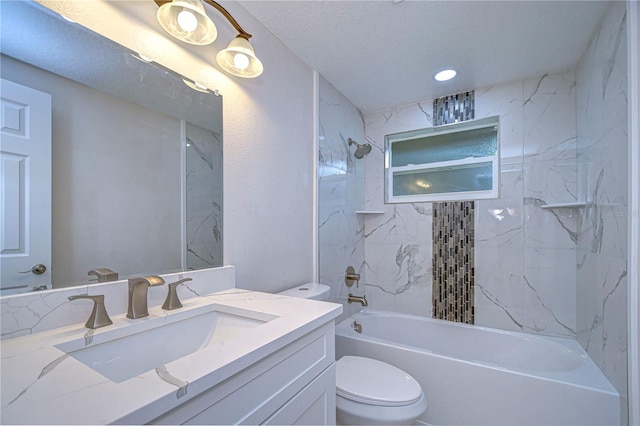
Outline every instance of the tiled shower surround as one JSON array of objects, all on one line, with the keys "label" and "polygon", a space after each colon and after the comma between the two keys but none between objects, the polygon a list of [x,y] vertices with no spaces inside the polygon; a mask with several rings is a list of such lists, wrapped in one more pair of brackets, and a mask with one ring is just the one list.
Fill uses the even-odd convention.
[{"label": "tiled shower surround", "polygon": [[[575,96],[575,72],[569,71],[543,75],[524,80],[475,90],[475,119],[500,115],[501,161],[501,194],[499,199],[475,201],[475,324],[505,329],[558,336],[575,337],[576,210],[542,209],[545,204],[576,201],[577,194]],[[432,205],[427,203],[384,205],[383,142],[386,134],[432,126],[432,100],[419,103],[365,116],[367,134],[377,145],[367,159],[367,209],[385,211],[384,215],[367,217],[365,227],[365,246],[367,298],[372,306],[430,317],[432,293]],[[411,256],[402,258],[397,255],[409,247]]]},{"label": "tiled shower surround", "polygon": [[[500,115],[501,161],[501,191],[499,199],[475,201],[475,324],[509,330],[577,339],[625,399],[626,395],[626,322],[627,170],[626,31],[624,2],[614,2],[575,69],[540,75],[522,80],[475,89],[475,119]],[[333,214],[350,219],[351,228],[341,227],[339,253],[331,254],[331,237],[320,227],[320,279],[330,281],[338,291],[344,290],[342,265],[352,252],[363,258],[361,272],[368,302],[374,308],[424,316],[432,316],[433,209],[430,203],[384,204],[384,137],[388,134],[434,126],[432,99],[364,116],[365,132],[374,147],[366,159],[364,206],[353,198],[332,202],[343,206]],[[549,208],[550,204],[585,202],[587,207]],[[346,172],[345,181],[359,182],[361,170]],[[356,216],[355,210],[382,211],[378,214]],[[324,211],[323,199],[319,197],[319,211]],[[322,227],[328,212],[318,220]],[[622,407],[623,424],[627,408]],[[347,239],[355,243],[347,247]]]}]

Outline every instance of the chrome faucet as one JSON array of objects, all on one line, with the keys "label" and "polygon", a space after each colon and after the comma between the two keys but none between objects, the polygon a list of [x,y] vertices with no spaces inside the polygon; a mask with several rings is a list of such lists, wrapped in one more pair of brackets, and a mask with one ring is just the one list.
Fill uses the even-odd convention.
[{"label": "chrome faucet", "polygon": [[127,318],[134,319],[145,317],[149,315],[148,310],[148,301],[147,296],[149,287],[154,286],[161,285],[165,283],[164,279],[158,276],[143,276],[145,277],[132,278],[128,279],[128,290],[129,288],[128,309]]},{"label": "chrome faucet", "polygon": [[363,307],[369,306],[368,305],[368,303],[366,299],[366,295],[363,295],[362,297],[351,295],[353,294],[349,293],[347,300],[350,305],[352,302],[356,302],[361,303]]}]

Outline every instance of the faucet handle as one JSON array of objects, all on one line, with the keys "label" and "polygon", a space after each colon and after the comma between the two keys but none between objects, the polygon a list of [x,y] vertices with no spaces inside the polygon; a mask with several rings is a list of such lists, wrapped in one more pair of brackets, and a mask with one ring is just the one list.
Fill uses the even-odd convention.
[{"label": "faucet handle", "polygon": [[86,275],[94,275],[98,278],[98,282],[103,282],[116,281],[119,277],[118,273],[107,268],[96,268],[89,271]]},{"label": "faucet handle", "polygon": [[168,284],[168,291],[167,296],[163,305],[162,304],[162,309],[167,310],[172,310],[180,308],[183,306],[180,301],[177,294],[177,286],[185,282],[193,280],[190,278],[186,278],[175,282]]},{"label": "faucet handle", "polygon": [[94,303],[92,312],[89,318],[85,324],[85,327],[91,329],[96,329],[105,326],[110,325],[113,323],[108,314],[105,307],[104,302],[104,295],[73,295],[68,297],[68,300],[84,299],[88,299],[93,301]]},{"label": "faucet handle", "polygon": [[355,268],[352,266],[348,266],[345,272],[345,283],[347,287],[352,287],[355,281],[357,288],[359,283],[360,278],[360,274],[359,274],[355,272]]}]

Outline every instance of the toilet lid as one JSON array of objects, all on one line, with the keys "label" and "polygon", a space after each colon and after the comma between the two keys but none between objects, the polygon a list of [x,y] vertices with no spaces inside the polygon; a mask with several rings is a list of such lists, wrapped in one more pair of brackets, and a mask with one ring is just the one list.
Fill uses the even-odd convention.
[{"label": "toilet lid", "polygon": [[417,402],[422,395],[422,389],[419,383],[411,376],[400,369],[388,364],[374,359],[355,356],[344,356],[336,364],[336,391],[337,395],[354,401],[372,405],[385,406],[404,406]]}]

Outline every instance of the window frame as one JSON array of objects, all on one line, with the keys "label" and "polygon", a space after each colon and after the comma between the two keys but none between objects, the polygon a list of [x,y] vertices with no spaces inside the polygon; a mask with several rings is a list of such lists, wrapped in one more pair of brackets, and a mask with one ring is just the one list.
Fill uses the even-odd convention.
[{"label": "window frame", "polygon": [[[500,116],[492,116],[486,118],[466,121],[385,135],[385,151],[384,155],[385,181],[385,204],[448,201],[461,201],[487,199],[494,199],[499,197],[500,189],[500,152],[501,148],[500,131]],[[457,160],[450,160],[431,163],[423,163],[392,167],[392,145],[406,141],[434,137],[454,133],[475,130],[490,127],[496,127],[497,149],[494,155],[479,157],[470,157]],[[492,189],[486,190],[433,193],[431,194],[393,195],[393,189],[394,173],[411,174],[409,173],[447,168],[458,168],[471,165],[491,162],[492,170]]]}]

